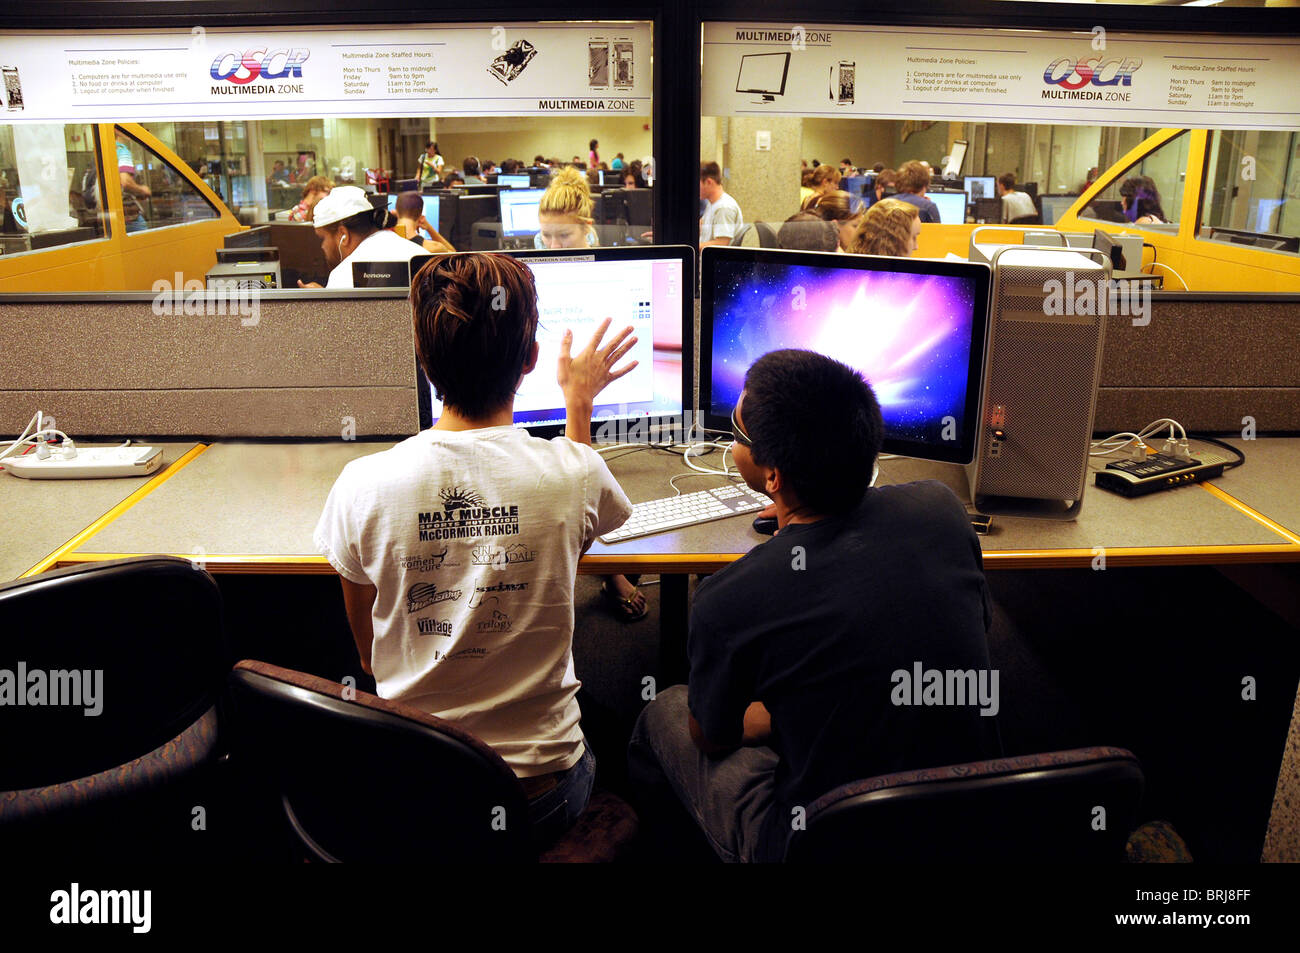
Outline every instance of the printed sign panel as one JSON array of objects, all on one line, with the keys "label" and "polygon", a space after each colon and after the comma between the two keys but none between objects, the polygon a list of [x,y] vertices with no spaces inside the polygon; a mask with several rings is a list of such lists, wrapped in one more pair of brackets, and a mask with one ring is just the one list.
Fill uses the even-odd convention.
[{"label": "printed sign panel", "polygon": [[1238,43],[1201,35],[1176,36],[1089,31],[929,30],[882,27],[707,23],[704,32],[702,113],[709,116],[756,115],[840,116],[961,121],[1288,130],[1300,127],[1300,107],[1290,89],[1300,75],[1300,40],[1267,38]]},{"label": "printed sign panel", "polygon": [[421,27],[352,27],[234,31],[121,31],[91,35],[68,33],[0,33],[0,69],[2,73],[0,122],[52,122],[186,120],[213,118],[388,117],[440,115],[651,114],[651,31],[649,23],[520,23]]}]

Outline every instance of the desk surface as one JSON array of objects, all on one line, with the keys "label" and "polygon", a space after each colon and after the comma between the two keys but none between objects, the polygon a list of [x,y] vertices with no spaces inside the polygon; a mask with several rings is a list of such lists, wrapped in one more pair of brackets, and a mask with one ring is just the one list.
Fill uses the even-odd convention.
[{"label": "desk surface", "polygon": [[[284,444],[222,443],[213,445],[157,489],[61,559],[62,565],[153,551],[203,557],[212,571],[333,573],[314,551],[310,537],[330,488],[346,461],[387,448],[388,443],[340,442]],[[1075,523],[995,517],[992,535],[981,538],[987,568],[1089,567],[1103,546],[1108,566],[1300,561],[1300,545],[1241,507],[1197,485],[1133,500],[1088,487],[1079,519]],[[609,546],[596,543],[580,565],[583,572],[711,572],[734,560],[764,539],[752,530],[750,516],[740,516]],[[1244,504],[1276,505],[1284,526],[1298,505],[1272,489],[1300,460],[1300,438],[1254,440],[1246,466],[1229,472],[1215,484]],[[634,502],[672,495],[669,478],[680,474],[677,484],[685,492],[719,485],[726,478],[692,474],[675,454],[647,449],[609,451],[610,467]],[[881,484],[936,477],[949,485],[962,498],[968,489],[963,468],[899,458],[881,461]],[[714,466],[721,455],[717,452],[700,460]]]},{"label": "desk surface", "polygon": [[1293,535],[1300,537],[1300,439],[1260,438],[1255,440],[1227,439],[1226,443],[1240,449],[1246,456],[1246,464],[1226,473],[1211,483],[1250,508],[1269,517]]},{"label": "desk surface", "polygon": [[111,478],[91,480],[27,480],[0,473],[0,511],[5,517],[0,527],[0,581],[12,580],[37,565],[84,529],[106,514],[132,494],[163,474],[197,444],[191,441],[178,443],[150,443],[163,449],[163,467],[150,476]]},{"label": "desk surface", "polygon": [[330,489],[346,462],[393,446],[388,442],[338,441],[323,443],[270,444],[227,442],[214,444],[156,492],[149,495],[78,548],[67,561],[86,561],[85,553],[105,554],[160,553],[203,557],[209,569],[288,572],[334,572],[316,552],[311,537]]}]

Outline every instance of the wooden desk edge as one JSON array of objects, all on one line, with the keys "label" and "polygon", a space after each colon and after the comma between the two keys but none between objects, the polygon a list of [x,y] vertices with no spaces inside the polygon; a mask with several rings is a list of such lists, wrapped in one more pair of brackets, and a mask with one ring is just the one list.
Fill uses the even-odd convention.
[{"label": "wooden desk edge", "polygon": [[[1105,567],[1205,565],[1300,562],[1300,545],[1286,543],[1231,546],[1122,548],[1105,548]],[[579,565],[580,574],[609,574],[623,572],[670,574],[708,574],[718,571],[744,554],[665,554],[634,557],[608,555],[584,556]],[[256,556],[252,555],[175,553],[178,557],[193,560],[212,573],[303,575],[333,575],[337,573],[324,557],[309,555]],[[985,551],[984,566],[989,570],[1091,568],[1099,553],[1091,549]],[[119,553],[68,552],[58,558],[57,567],[126,558],[143,554]]]}]

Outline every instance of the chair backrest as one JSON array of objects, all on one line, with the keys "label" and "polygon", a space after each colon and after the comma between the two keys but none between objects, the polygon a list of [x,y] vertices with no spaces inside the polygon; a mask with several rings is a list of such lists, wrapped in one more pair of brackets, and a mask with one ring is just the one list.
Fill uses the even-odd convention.
[{"label": "chair backrest", "polygon": [[778,239],[776,230],[771,224],[759,221],[754,223],[759,237],[760,246],[766,248],[775,248],[779,247]]},{"label": "chair backrest", "polygon": [[212,576],[180,557],[152,556],[80,565],[0,585],[0,613],[7,621],[0,642],[0,790],[23,790],[82,778],[132,761],[182,734],[216,703],[231,662],[223,630],[220,592]]},{"label": "chair backrest", "polygon": [[1137,758],[1123,748],[1093,747],[882,775],[841,786],[807,806],[804,830],[792,830],[785,853],[788,862],[1042,862],[1047,861],[1122,862],[1126,839],[1135,826],[1144,780]]},{"label": "chair backrest", "polygon": [[1035,214],[1017,217],[1011,220],[1008,224],[1019,225],[1042,225],[1041,215]]},{"label": "chair backrest", "polygon": [[739,227],[728,243],[732,246],[752,246],[756,245],[757,234],[752,223],[745,223]]},{"label": "chair backrest", "polygon": [[411,707],[317,677],[255,661],[241,661],[228,677],[233,725],[232,756],[260,784],[269,784],[295,834],[309,852],[322,861],[386,862],[422,858],[436,863],[532,861],[530,823],[523,789],[506,763],[483,742],[455,725]]}]

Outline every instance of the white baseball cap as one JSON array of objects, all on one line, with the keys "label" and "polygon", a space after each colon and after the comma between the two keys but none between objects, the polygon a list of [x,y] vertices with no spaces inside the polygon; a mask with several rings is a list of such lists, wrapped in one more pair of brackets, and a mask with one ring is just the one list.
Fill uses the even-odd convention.
[{"label": "white baseball cap", "polygon": [[313,224],[319,228],[331,225],[361,213],[371,213],[375,209],[364,190],[356,186],[340,186],[334,188],[314,206],[312,218]]}]

